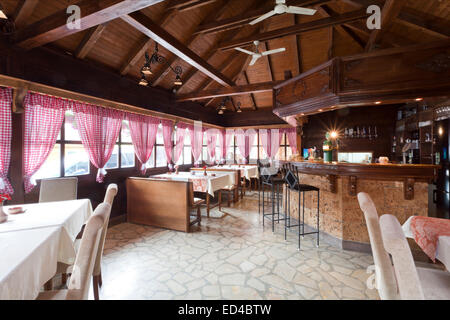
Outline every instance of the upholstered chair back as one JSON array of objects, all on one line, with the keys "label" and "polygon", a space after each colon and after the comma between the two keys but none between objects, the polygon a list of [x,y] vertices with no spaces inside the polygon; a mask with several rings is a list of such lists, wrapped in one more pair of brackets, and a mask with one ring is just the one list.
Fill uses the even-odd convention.
[{"label": "upholstered chair back", "polygon": [[105,197],[105,203],[110,206],[108,211],[105,217],[105,223],[102,232],[96,259],[94,268],[93,275],[96,276],[101,274],[101,264],[106,237],[109,221],[111,211],[114,199],[117,193],[118,189],[117,185],[112,184],[108,186]]},{"label": "upholstered chair back", "polygon": [[425,300],[424,295],[417,270],[414,261],[410,248],[400,224],[398,220],[394,215],[386,214],[379,219],[383,243],[386,250],[392,257],[400,296],[402,300]]},{"label": "upholstered chair back", "polygon": [[376,279],[376,285],[382,300],[395,300],[399,299],[398,290],[393,267],[390,258],[383,245],[383,240],[382,240],[378,214],[375,206],[371,198],[367,193],[362,192],[358,194],[358,199],[360,207],[364,214],[369,235],[372,253],[375,265]]},{"label": "upholstered chair back", "polygon": [[70,177],[66,178],[45,179],[41,180],[39,202],[49,202],[60,201],[73,200],[77,199],[77,191],[78,179],[75,177]]},{"label": "upholstered chair back", "polygon": [[112,207],[114,199],[118,192],[118,186],[115,184],[109,184],[107,190],[105,194],[104,202],[110,204]]},{"label": "upholstered chair back", "polygon": [[91,278],[94,267],[102,231],[106,217],[110,211],[110,205],[103,203],[98,206],[93,214],[89,219],[86,225],[77,255],[68,287],[68,292],[67,299],[87,300],[88,298]]}]

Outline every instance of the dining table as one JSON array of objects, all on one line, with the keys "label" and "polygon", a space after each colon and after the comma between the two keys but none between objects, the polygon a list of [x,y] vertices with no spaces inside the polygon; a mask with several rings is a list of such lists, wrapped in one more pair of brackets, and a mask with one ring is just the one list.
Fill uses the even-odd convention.
[{"label": "dining table", "polygon": [[222,166],[217,166],[209,167],[214,169],[231,170],[240,170],[241,172],[241,176],[246,178],[246,179],[250,181],[252,177],[253,178],[259,178],[258,166],[256,165],[220,165]]},{"label": "dining table", "polygon": [[73,264],[76,257],[76,250],[74,246],[75,239],[93,212],[90,200],[86,199],[21,205],[24,212],[20,214],[8,214],[10,208],[16,206],[6,206],[2,209],[8,216],[8,220],[0,225],[0,300],[31,300],[37,297],[43,285],[56,275],[57,262]]},{"label": "dining table", "polygon": [[195,192],[206,193],[206,201],[207,213],[209,218],[210,210],[216,206],[211,206],[210,201],[210,197],[215,197],[215,192],[219,190],[227,187],[233,185],[233,177],[231,173],[215,172],[210,172],[205,176],[203,172],[194,171],[190,172],[167,173],[151,176],[148,178],[159,179],[164,179],[176,181],[192,182],[194,191]]},{"label": "dining table", "polygon": [[402,225],[402,228],[406,237],[414,239],[416,242],[432,261],[439,260],[445,267],[447,271],[450,271],[450,219],[442,219],[430,217],[412,216]]}]

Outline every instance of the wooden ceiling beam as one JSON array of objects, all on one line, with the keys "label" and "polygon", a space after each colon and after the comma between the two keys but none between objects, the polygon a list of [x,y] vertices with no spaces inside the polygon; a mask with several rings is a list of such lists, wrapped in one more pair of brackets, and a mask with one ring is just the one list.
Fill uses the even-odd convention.
[{"label": "wooden ceiling beam", "polygon": [[176,9],[180,12],[186,11],[198,8],[207,5],[211,4],[219,0],[176,0],[166,9]]},{"label": "wooden ceiling beam", "polygon": [[365,50],[367,53],[375,49],[385,33],[389,31],[397,16],[399,15],[400,11],[405,4],[407,0],[387,0],[385,3],[381,12],[381,29],[376,29],[371,32],[369,40],[366,45]]},{"label": "wooden ceiling beam", "polygon": [[234,83],[200,57],[174,37],[158,25],[145,15],[139,12],[136,12],[129,15],[122,16],[121,19],[128,23],[132,26],[157,42],[171,52],[187,62],[189,64],[195,67],[205,74],[224,86],[230,87],[234,85]]},{"label": "wooden ceiling beam", "polygon": [[[335,25],[334,28],[344,37],[350,37],[353,41],[357,43],[361,49],[364,49],[366,44],[360,37],[350,30],[349,30],[342,25]],[[333,10],[328,6],[324,5],[322,6],[318,6],[317,8],[320,14],[325,17],[334,17],[340,15]]]},{"label": "wooden ceiling beam", "polygon": [[397,17],[397,21],[403,24],[420,30],[432,36],[437,37],[441,39],[447,39],[450,35],[450,25],[448,21],[442,18],[422,12],[416,10],[411,8],[403,8]]},{"label": "wooden ceiling beam", "polygon": [[78,46],[76,50],[74,55],[78,58],[80,59],[84,59],[95,45],[100,38],[102,34],[106,27],[107,23],[96,26],[90,29],[84,37],[80,44]]},{"label": "wooden ceiling beam", "polygon": [[258,83],[224,88],[220,88],[209,90],[191,93],[183,95],[178,96],[177,99],[178,102],[188,101],[192,101],[229,96],[244,95],[255,93],[266,92],[271,92],[274,86],[282,82],[280,81],[272,81],[268,82]]},{"label": "wooden ceiling beam", "polygon": [[33,12],[39,1],[37,0],[21,0],[18,5],[15,13],[14,14],[14,22],[16,29],[21,29],[27,25],[27,21]]},{"label": "wooden ceiling beam", "polygon": [[362,9],[342,14],[334,17],[329,17],[280,29],[275,30],[243,38],[222,43],[218,46],[222,50],[230,50],[236,47],[251,45],[255,40],[266,41],[287,36],[298,34],[309,31],[320,29],[353,21],[365,18],[368,16],[365,9]]},{"label": "wooden ceiling beam", "polygon": [[[165,78],[170,71],[170,66],[175,63],[178,57],[174,55],[168,59],[167,64],[162,67],[159,72],[154,74],[153,79],[154,79],[152,85],[155,86],[159,85],[161,81]],[[222,16],[226,9],[226,5],[225,1],[221,0],[219,3],[220,8],[216,14],[211,17],[210,16],[216,8],[213,6],[206,16],[208,17],[204,19],[208,21]],[[195,34],[191,34],[187,42],[186,46],[189,47],[197,40],[199,36]],[[206,62],[210,58],[206,54],[206,57],[202,57]],[[179,90],[182,87],[178,86],[175,90]],[[183,83],[184,83],[183,74],[182,76]],[[191,69],[191,73],[193,72]],[[197,69],[192,69],[195,70]]]},{"label": "wooden ceiling beam", "polygon": [[[408,46],[412,44],[412,42],[398,35],[395,35],[391,33],[386,33],[383,37],[381,41],[382,44],[386,44],[386,46],[401,47]],[[356,35],[358,33],[364,35],[364,37],[370,37],[370,31],[363,22],[359,21],[355,21],[355,22],[345,24],[344,27],[355,32]]]},{"label": "wooden ceiling beam", "polygon": [[67,28],[67,21],[69,17],[65,9],[59,11],[54,14],[28,26],[21,30],[19,30],[13,35],[13,39],[16,44],[25,49],[30,49],[41,46],[68,36],[110,21],[122,16],[145,8],[156,4],[164,0],[99,0],[95,1],[89,0],[83,0],[75,4],[80,7],[82,15],[80,18],[80,29],[71,29]]},{"label": "wooden ceiling beam", "polygon": [[[255,110],[259,109],[258,108],[256,102],[256,100],[253,92],[252,94],[251,92],[250,97],[250,98],[252,102],[252,108]],[[249,85],[250,83],[246,70],[245,72],[244,70],[243,75],[243,79],[244,79],[246,84]]]},{"label": "wooden ceiling beam", "polygon": [[[129,71],[137,62],[141,58],[142,58],[152,42],[152,39],[148,38],[140,42],[137,47],[133,48],[132,52],[128,55],[129,57],[125,63],[121,66],[120,73],[122,75],[126,75]],[[166,10],[162,18],[160,19],[159,23],[162,27],[171,20],[178,12],[176,9],[169,9],[171,10]]]},{"label": "wooden ceiling beam", "polygon": [[[268,12],[274,8],[274,2],[266,1],[263,7],[248,11],[244,13],[237,16],[209,23],[202,24],[199,29],[196,33],[201,34],[205,34],[221,32],[241,27],[247,24],[253,20],[264,14]],[[332,0],[290,0],[292,1],[287,1],[287,5],[307,7],[326,3]]]}]

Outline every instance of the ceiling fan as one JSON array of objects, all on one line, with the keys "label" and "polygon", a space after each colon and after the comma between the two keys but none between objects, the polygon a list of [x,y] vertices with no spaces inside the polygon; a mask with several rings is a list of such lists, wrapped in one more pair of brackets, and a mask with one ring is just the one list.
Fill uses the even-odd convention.
[{"label": "ceiling fan", "polygon": [[248,50],[243,49],[239,47],[238,47],[234,49],[250,55],[253,57],[249,65],[249,66],[253,66],[259,58],[273,54],[283,52],[287,49],[283,48],[280,48],[263,52],[259,52],[258,48],[259,44],[259,41],[254,41],[256,48],[255,52],[252,52]]},{"label": "ceiling fan", "polygon": [[315,14],[317,10],[307,8],[291,6],[287,6],[286,4],[286,0],[276,0],[276,4],[273,10],[252,21],[248,24],[253,25],[254,25],[260,22],[277,14],[291,13],[292,14],[314,15]]}]

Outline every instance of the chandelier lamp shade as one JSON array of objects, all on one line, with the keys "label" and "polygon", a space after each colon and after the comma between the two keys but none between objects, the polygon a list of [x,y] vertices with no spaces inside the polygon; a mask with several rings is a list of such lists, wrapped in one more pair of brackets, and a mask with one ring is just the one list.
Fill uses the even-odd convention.
[{"label": "chandelier lamp shade", "polygon": [[147,76],[151,76],[153,73],[152,69],[152,65],[159,64],[165,64],[175,75],[174,86],[181,86],[183,83],[181,77],[183,71],[181,66],[172,67],[165,57],[159,54],[159,50],[158,43],[155,42],[155,47],[154,51],[151,56],[146,52],[145,55],[145,63],[141,69],[141,79],[139,84],[143,86],[148,86],[149,82],[146,78]]}]

